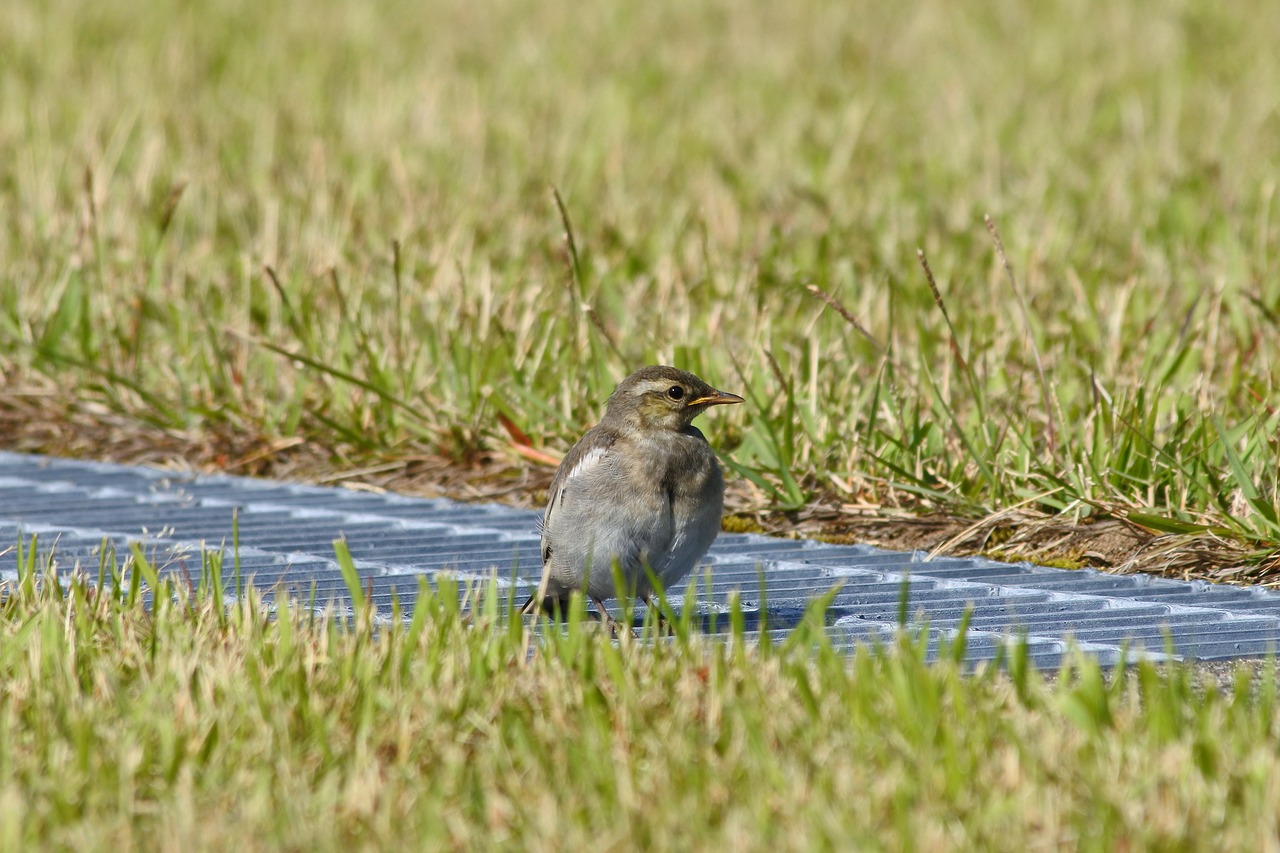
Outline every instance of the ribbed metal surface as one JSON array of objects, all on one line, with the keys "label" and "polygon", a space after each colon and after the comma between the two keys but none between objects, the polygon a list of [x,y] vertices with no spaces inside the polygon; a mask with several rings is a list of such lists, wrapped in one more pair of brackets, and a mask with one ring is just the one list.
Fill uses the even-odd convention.
[{"label": "ribbed metal surface", "polygon": [[[260,587],[342,606],[349,600],[333,555],[332,540],[344,536],[375,604],[389,609],[393,589],[404,611],[411,612],[421,575],[430,579],[442,571],[514,585],[518,601],[535,588],[540,572],[536,513],[492,505],[472,505],[222,476],[188,477],[154,469],[72,461],[0,452],[0,578],[17,576],[13,544],[37,532],[42,550],[51,547],[62,571],[77,563],[95,571],[104,540],[123,552],[130,542],[142,542],[163,570],[199,576],[202,548],[230,551],[236,516],[242,573]],[[708,556],[710,589],[700,579],[696,605],[708,630],[736,590],[752,627],[764,622],[778,636],[796,625],[809,601],[839,585],[828,614],[829,631],[843,645],[892,637],[898,626],[905,587],[908,621],[929,631],[932,648],[953,634],[969,607],[968,658],[975,661],[993,658],[1006,637],[1026,635],[1033,661],[1042,668],[1057,667],[1071,640],[1106,663],[1117,662],[1125,645],[1159,658],[1170,644],[1178,657],[1220,659],[1265,655],[1275,648],[1280,630],[1280,594],[1204,583],[1064,570],[970,558],[942,558],[924,563],[920,554],[887,552],[866,546],[838,546],[745,535],[722,535]]]}]

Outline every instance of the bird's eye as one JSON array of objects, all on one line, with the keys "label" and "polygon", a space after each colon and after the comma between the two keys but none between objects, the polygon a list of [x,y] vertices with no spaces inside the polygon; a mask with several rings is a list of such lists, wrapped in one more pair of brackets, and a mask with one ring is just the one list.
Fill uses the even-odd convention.
[{"label": "bird's eye", "polygon": [[674,400],[679,400],[683,397],[685,392],[683,387],[677,385],[671,387],[667,392],[668,397]]}]

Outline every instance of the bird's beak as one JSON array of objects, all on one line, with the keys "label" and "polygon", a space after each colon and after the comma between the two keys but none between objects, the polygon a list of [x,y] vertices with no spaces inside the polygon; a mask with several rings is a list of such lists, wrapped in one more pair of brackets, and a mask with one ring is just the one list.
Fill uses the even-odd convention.
[{"label": "bird's beak", "polygon": [[708,395],[691,400],[686,404],[691,407],[696,406],[707,406],[744,403],[744,398],[738,395],[720,391],[717,390]]}]

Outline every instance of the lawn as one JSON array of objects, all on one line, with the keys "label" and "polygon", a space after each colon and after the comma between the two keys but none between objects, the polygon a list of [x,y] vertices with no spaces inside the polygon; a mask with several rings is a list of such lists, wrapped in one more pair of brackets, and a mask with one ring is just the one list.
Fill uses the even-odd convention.
[{"label": "lawn", "polygon": [[[1280,214],[1273,210],[1280,150],[1280,22],[1261,5],[1055,2],[1022,9],[999,4],[659,3],[627,10],[527,3],[153,3],[18,3],[0,26],[0,206],[1,416],[12,447],[314,478],[371,470],[387,485],[464,494],[529,494],[548,472],[528,455],[556,457],[593,421],[613,384],[642,362],[675,362],[749,398],[747,407],[706,424],[736,480],[733,508],[776,529],[803,518],[841,522],[926,516],[991,521],[967,539],[970,550],[997,547],[1035,523],[1113,522],[1186,545],[1179,569],[1204,571],[1245,562],[1265,577],[1280,533],[1276,491]],[[1069,543],[1044,556],[1091,561]]]},{"label": "lawn", "polygon": [[[701,424],[729,468],[729,526],[1246,582],[1271,582],[1280,567],[1279,275],[1280,19],[1267,3],[1053,0],[1043,3],[660,1],[617,8],[557,2],[163,2],[12,0],[0,18],[0,447],[538,504],[555,460],[591,424],[614,383],[642,363],[671,362],[749,400]],[[28,590],[4,603],[2,846],[390,846],[431,842],[691,846],[712,842],[805,847],[852,837],[871,847],[1254,847],[1277,832],[1274,688],[1200,695],[1175,677],[1123,679],[1098,713],[1095,674],[1042,688],[924,667],[909,654],[856,660],[680,643],[645,650],[574,639],[525,661],[510,634],[460,630],[460,617],[437,612],[413,638],[319,624],[281,639],[282,622],[198,602],[151,619],[123,605],[56,603]]]},{"label": "lawn", "polygon": [[827,643],[820,608],[780,646],[749,645],[736,630],[721,644],[679,628],[671,640],[610,643],[596,625],[576,620],[536,642],[499,592],[473,588],[463,608],[451,590],[424,593],[407,627],[381,630],[365,609],[352,620],[318,617],[300,607],[271,610],[254,594],[229,605],[209,588],[168,587],[150,611],[131,589],[72,582],[67,596],[34,582],[39,565],[0,603],[0,847],[7,849],[313,850],[487,848],[546,850],[585,849],[1155,849],[1258,850],[1276,838],[1280,775],[1274,666],[1204,687],[1187,668],[1158,671],[1151,663],[1110,679],[1085,657],[1049,684],[1013,652],[1007,670],[967,674],[948,658],[931,666],[909,636],[889,648],[849,656]]}]

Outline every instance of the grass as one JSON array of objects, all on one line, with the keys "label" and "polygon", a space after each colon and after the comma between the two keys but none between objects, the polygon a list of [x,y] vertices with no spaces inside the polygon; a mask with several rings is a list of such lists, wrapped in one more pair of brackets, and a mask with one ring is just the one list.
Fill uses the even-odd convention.
[{"label": "grass", "polygon": [[709,433],[744,486],[739,508],[795,510],[815,502],[980,518],[1011,509],[1068,521],[1122,517],[1155,534],[1221,537],[1239,544],[1232,558],[1266,562],[1279,538],[1275,333],[1280,306],[1275,175],[1280,74],[1272,58],[1280,27],[1262,5],[1054,2],[1019,11],[997,4],[794,3],[771,11],[711,0],[622,11],[539,4],[331,3],[322,15],[299,3],[183,5],[64,1],[19,4],[0,30],[0,137],[10,154],[0,166],[0,366],[14,442],[29,449],[140,456],[162,435],[195,463],[270,472],[277,460],[309,451],[308,477],[434,457],[528,469],[501,418],[554,458],[592,421],[613,384],[641,362],[676,362],[749,397],[744,411],[708,419]]},{"label": "grass", "polygon": [[785,645],[744,643],[740,626],[721,644],[680,629],[668,642],[615,641],[580,617],[535,641],[496,587],[422,589],[411,622],[391,631],[366,608],[343,620],[285,602],[270,605],[255,591],[227,605],[211,589],[162,579],[150,609],[136,587],[63,576],[64,595],[34,559],[0,602],[0,839],[4,849],[419,849],[445,846],[538,849],[628,848],[865,849],[1253,849],[1274,833],[1280,783],[1277,689],[1270,665],[1257,680],[1247,667],[1223,690],[1198,684],[1189,668],[1144,665],[1110,678],[1083,657],[1055,681],[1046,682],[1012,653],[1008,670],[965,674],[948,656],[930,666],[911,637],[848,657],[825,640],[820,605]]},{"label": "grass", "polygon": [[[1053,0],[1038,4],[658,2],[625,8],[549,2],[130,3],[123,0],[14,0],[0,23],[0,443],[9,448],[425,488],[485,471],[484,494],[525,494],[594,418],[615,382],[640,363],[674,362],[751,401],[702,423],[732,472],[734,525],[775,529],[816,517],[961,518],[943,539],[1015,553],[1030,523],[1051,524],[1065,560],[1091,559],[1061,531],[1116,519],[1151,536],[1160,567],[1265,581],[1280,565],[1279,415],[1280,231],[1274,164],[1280,161],[1280,20],[1262,0],[1225,4]],[[1053,685],[925,666],[907,645],[890,656],[678,642],[614,647],[583,630],[550,639],[530,658],[519,630],[473,630],[446,597],[426,598],[416,630],[375,631],[363,615],[353,625],[178,589],[151,613],[135,597],[75,586],[65,600],[30,583],[9,591],[0,625],[0,847],[95,847],[694,846],[1030,847],[1254,848],[1277,833],[1274,684],[1198,693],[1181,670],[1106,681],[1087,663]]]}]

